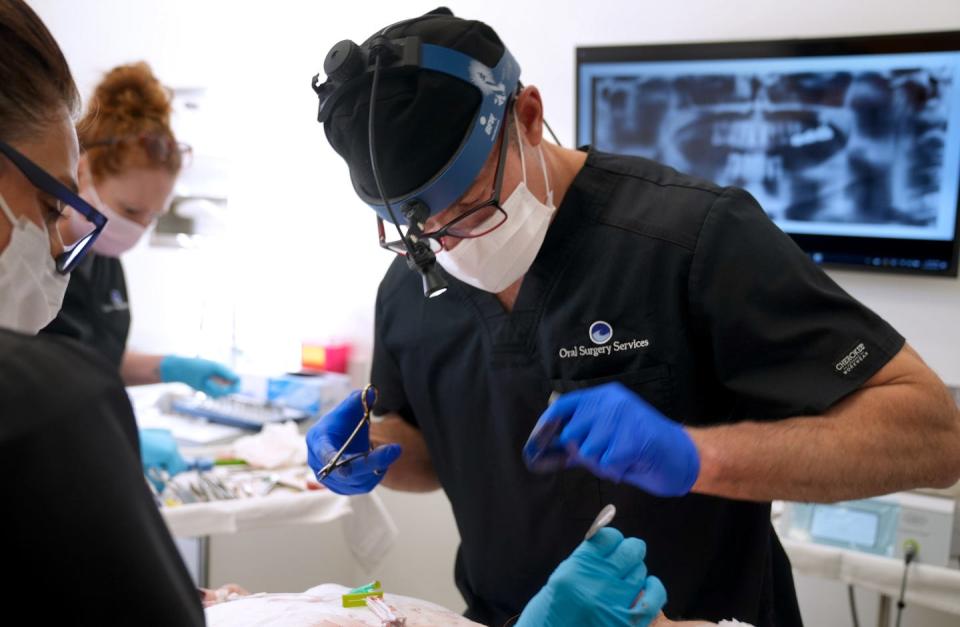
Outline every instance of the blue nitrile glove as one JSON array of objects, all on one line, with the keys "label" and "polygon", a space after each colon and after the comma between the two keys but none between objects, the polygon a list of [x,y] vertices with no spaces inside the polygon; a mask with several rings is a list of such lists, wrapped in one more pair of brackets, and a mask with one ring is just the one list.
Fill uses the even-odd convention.
[{"label": "blue nitrile glove", "polygon": [[154,468],[164,471],[171,477],[186,470],[188,466],[180,454],[175,440],[170,430],[150,428],[139,430],[142,466],[146,475],[158,490],[162,490],[163,484],[150,474],[150,469]]},{"label": "blue nitrile glove", "polygon": [[552,429],[559,431],[554,444],[565,449],[568,455],[567,466],[581,465],[599,477],[616,482],[627,482],[658,496],[681,496],[688,493],[697,479],[700,468],[699,454],[694,443],[681,425],[667,418],[641,398],[620,384],[615,382],[588,389],[579,390],[563,395],[543,413],[524,448],[524,458],[531,470],[538,470],[537,459],[544,446],[543,438],[537,436]]},{"label": "blue nitrile glove", "polygon": [[[364,455],[337,469],[324,479],[318,478],[321,483],[334,492],[347,495],[368,493],[380,482],[390,465],[400,456],[401,448],[400,444],[387,444],[370,451],[369,427],[365,424],[346,450],[341,460],[359,454]],[[315,475],[332,459],[347,440],[362,418],[364,413],[359,391],[355,391],[337,407],[314,424],[307,433],[308,463]],[[373,394],[371,390],[367,399],[372,402]]]},{"label": "blue nitrile glove", "polygon": [[516,627],[556,627],[568,625],[619,626],[646,627],[656,618],[667,599],[665,588],[657,577],[648,576],[644,560],[646,549],[645,542],[636,538],[625,538],[618,530],[608,527],[599,530],[591,539],[583,542],[552,573],[547,583],[528,603],[519,618]]},{"label": "blue nitrile glove", "polygon": [[230,369],[223,365],[213,361],[199,358],[189,358],[170,355],[163,358],[159,365],[159,370],[161,381],[166,382],[182,382],[212,397],[219,397],[239,391],[240,377]]}]

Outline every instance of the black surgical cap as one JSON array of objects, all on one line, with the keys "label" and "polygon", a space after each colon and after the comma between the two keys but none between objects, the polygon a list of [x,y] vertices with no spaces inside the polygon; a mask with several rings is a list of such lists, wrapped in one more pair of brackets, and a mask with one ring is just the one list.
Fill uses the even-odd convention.
[{"label": "black surgical cap", "polygon": [[[388,197],[401,196],[417,189],[438,173],[454,154],[467,134],[481,101],[481,94],[476,87],[448,75],[428,70],[396,68],[382,71],[378,83],[375,116],[376,147],[379,171]],[[339,101],[324,126],[328,142],[348,164],[355,189],[369,196],[380,198],[371,170],[368,141],[368,121],[371,72],[363,82]],[[447,9],[438,9],[415,20],[388,30],[385,35],[390,38],[417,36],[425,43],[448,47],[470,56],[490,67],[496,66],[504,51],[504,46],[497,34],[486,24],[454,17]]]}]

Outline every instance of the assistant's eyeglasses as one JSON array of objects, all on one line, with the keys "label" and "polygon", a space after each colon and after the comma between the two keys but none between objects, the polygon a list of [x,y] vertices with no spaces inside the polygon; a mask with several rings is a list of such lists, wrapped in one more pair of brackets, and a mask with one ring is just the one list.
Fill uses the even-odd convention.
[{"label": "assistant's eyeglasses", "polygon": [[90,224],[92,229],[75,243],[66,248],[56,259],[56,270],[62,274],[68,274],[80,263],[102,232],[107,222],[107,218],[65,185],[8,144],[0,140],[0,152],[10,160],[31,184],[39,190],[55,198],[58,205],[58,212],[62,213],[69,208],[80,213]]}]

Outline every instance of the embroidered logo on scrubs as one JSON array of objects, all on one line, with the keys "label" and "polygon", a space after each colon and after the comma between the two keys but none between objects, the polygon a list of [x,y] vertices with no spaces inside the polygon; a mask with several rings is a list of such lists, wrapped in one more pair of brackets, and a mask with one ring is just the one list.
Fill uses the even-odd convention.
[{"label": "embroidered logo on scrubs", "polygon": [[870,353],[863,342],[858,342],[855,346],[842,357],[834,366],[836,372],[843,375],[849,375],[853,372],[855,368],[868,358]]},{"label": "embroidered logo on scrubs", "polygon": [[612,326],[607,322],[599,320],[592,323],[588,329],[588,335],[593,345],[575,345],[559,348],[558,355],[561,359],[580,358],[587,357],[591,358],[608,357],[616,353],[636,351],[646,349],[650,346],[650,340],[646,338],[636,338],[625,340],[612,340],[614,333]]},{"label": "embroidered logo on scrubs", "polygon": [[110,313],[120,311],[125,311],[129,309],[129,305],[121,293],[119,289],[112,289],[109,294],[110,300],[110,304],[103,304],[101,308],[104,313]]},{"label": "embroidered logo on scrubs", "polygon": [[612,339],[613,331],[611,325],[603,321],[596,321],[589,326],[589,336],[592,342],[597,345],[602,345],[607,343]]}]

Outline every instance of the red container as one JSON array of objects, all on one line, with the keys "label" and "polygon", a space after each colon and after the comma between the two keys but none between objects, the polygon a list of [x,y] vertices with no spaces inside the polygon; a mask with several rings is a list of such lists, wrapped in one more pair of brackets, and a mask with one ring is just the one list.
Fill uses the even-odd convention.
[{"label": "red container", "polygon": [[343,373],[347,372],[351,348],[351,344],[339,344],[321,345],[304,342],[301,348],[301,365],[303,370],[309,372],[332,372]]}]

